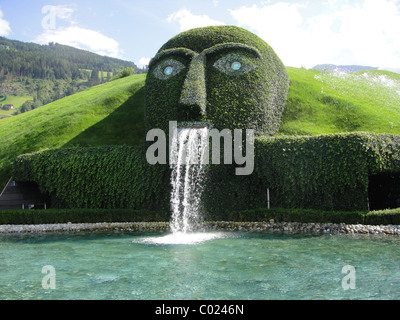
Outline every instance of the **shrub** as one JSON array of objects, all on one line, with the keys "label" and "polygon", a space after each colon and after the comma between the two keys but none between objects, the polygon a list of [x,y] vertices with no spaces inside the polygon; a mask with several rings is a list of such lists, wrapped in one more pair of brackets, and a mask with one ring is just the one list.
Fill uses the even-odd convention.
[{"label": "shrub", "polygon": [[383,210],[371,211],[364,215],[363,223],[366,224],[376,225],[381,224],[386,225],[390,224],[395,225],[400,225],[400,208],[396,208],[398,209],[391,209]]},{"label": "shrub", "polygon": [[269,221],[272,219],[276,222],[288,222],[311,223],[335,223],[375,225],[386,225],[390,224],[395,225],[400,225],[400,208],[388,210],[376,211],[329,211],[306,209],[289,209],[277,208],[267,209],[263,208],[261,209],[257,209],[231,212],[221,216],[215,216],[215,220],[252,222],[263,221]]},{"label": "shrub", "polygon": [[129,67],[123,69],[120,73],[113,77],[112,77],[110,81],[112,81],[126,77],[127,77],[131,75],[135,74],[135,70],[133,68]]},{"label": "shrub", "polygon": [[256,209],[232,212],[228,214],[226,218],[230,221],[256,222],[273,220],[275,222],[288,222],[311,223],[335,223],[358,224],[363,222],[366,211],[329,211],[306,209],[291,209],[275,208],[267,209],[264,208],[260,209]]},{"label": "shrub", "polygon": [[49,209],[47,210],[8,210],[0,211],[0,224],[48,224],[69,223],[67,222],[76,223],[120,222],[149,222],[168,221],[170,217],[164,213],[160,212],[145,210],[113,209],[114,210],[104,209]]}]

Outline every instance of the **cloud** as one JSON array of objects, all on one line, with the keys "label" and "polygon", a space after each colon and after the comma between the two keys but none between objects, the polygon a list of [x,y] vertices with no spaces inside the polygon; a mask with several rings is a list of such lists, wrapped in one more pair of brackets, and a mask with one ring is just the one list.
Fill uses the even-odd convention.
[{"label": "cloud", "polygon": [[355,7],[344,10],[338,12],[338,18],[343,22],[340,29],[341,39],[346,47],[351,48],[357,60],[368,62],[372,60],[375,66],[381,66],[383,62],[388,66],[396,66],[400,65],[400,48],[399,50],[400,36],[400,9],[397,1],[389,0],[365,0],[361,7]]},{"label": "cloud", "polygon": [[84,49],[102,55],[114,57],[121,57],[121,51],[119,47],[119,43],[115,40],[102,34],[100,32],[75,26],[70,26],[65,28],[50,29],[46,29],[43,33],[36,37],[33,41],[42,44],[46,44],[50,42],[54,42],[75,47],[80,49]]},{"label": "cloud", "polygon": [[[97,31],[85,28],[79,27],[73,17],[73,13],[77,10],[74,8],[69,6],[61,5],[55,6],[51,5],[47,5],[42,8],[42,12],[44,15],[42,22],[43,32],[32,41],[42,44],[46,44],[50,42],[54,42],[75,47],[81,49],[87,50],[99,54],[119,58],[121,58],[122,53],[118,42],[112,38],[108,37]],[[62,20],[66,26],[60,26],[59,20]]]},{"label": "cloud", "polygon": [[167,21],[170,23],[177,22],[179,25],[181,31],[185,31],[193,28],[209,26],[214,25],[224,25],[224,23],[220,21],[215,20],[206,15],[198,15],[192,14],[188,9],[182,9],[173,13],[168,17]]},{"label": "cloud", "polygon": [[304,44],[304,40],[307,35],[301,27],[304,22],[304,19],[299,11],[301,4],[291,4],[282,2],[271,5],[267,5],[260,7],[254,5],[251,7],[244,6],[236,10],[229,10],[232,17],[236,20],[239,25],[247,28],[253,31],[266,41],[278,54],[285,64],[297,64],[297,59],[293,59],[294,54],[299,52],[299,47],[301,48]]},{"label": "cloud", "polygon": [[310,16],[311,9],[308,1],[306,5],[298,3],[292,3],[280,2],[273,5],[242,7],[236,10],[229,11],[238,24],[253,31],[270,44],[281,58],[285,65],[311,67],[319,63],[354,64],[372,65],[378,67],[384,64],[391,66],[400,65],[400,51],[398,47],[400,40],[400,13],[399,0],[361,0],[356,3],[348,2],[329,1],[325,2],[327,13],[318,13]]},{"label": "cloud", "polygon": [[144,57],[140,58],[138,63],[137,64],[138,67],[141,68],[145,68],[143,67],[148,66],[151,59],[152,58],[147,57]]},{"label": "cloud", "polygon": [[0,9],[0,36],[4,36],[5,37],[9,35],[11,31],[10,25],[8,21],[4,19],[3,18],[3,13]]}]

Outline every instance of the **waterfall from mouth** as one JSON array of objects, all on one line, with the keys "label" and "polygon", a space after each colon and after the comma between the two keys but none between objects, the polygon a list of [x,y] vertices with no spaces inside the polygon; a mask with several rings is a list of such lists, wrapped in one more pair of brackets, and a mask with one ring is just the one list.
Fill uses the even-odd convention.
[{"label": "waterfall from mouth", "polygon": [[197,223],[201,221],[201,195],[204,189],[205,177],[205,165],[204,157],[208,157],[208,128],[179,128],[174,131],[170,152],[171,166],[172,171],[171,176],[171,184],[172,188],[171,195],[171,201],[172,217],[170,226],[172,233],[185,233],[193,231]]},{"label": "waterfall from mouth", "polygon": [[209,158],[209,131],[208,127],[194,126],[190,128],[178,128],[173,131],[170,146],[171,185],[172,187],[170,199],[172,213],[170,225],[171,233],[163,236],[147,237],[139,241],[147,244],[166,245],[196,245],[210,240],[231,237],[231,234],[227,234],[223,232],[208,232],[203,230],[199,232],[199,224],[202,220],[201,196],[205,186],[205,171]]}]

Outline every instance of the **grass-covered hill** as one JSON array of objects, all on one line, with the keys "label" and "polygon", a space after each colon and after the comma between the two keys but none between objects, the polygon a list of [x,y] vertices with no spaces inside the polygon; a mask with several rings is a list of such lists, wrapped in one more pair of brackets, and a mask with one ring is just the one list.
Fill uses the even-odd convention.
[{"label": "grass-covered hill", "polygon": [[[48,149],[78,146],[131,145],[143,142],[145,138],[144,121],[144,87],[145,75],[134,75],[94,87],[20,115],[0,120],[0,189],[11,175],[11,164],[18,155]],[[313,135],[357,131],[381,133],[400,134],[400,75],[390,72],[374,70],[345,74],[334,74],[295,68],[287,68],[291,82],[289,95],[279,135]]]},{"label": "grass-covered hill", "polygon": [[322,73],[315,71],[292,68],[288,68],[291,83],[289,96],[284,114],[280,133],[288,135],[313,135],[333,133],[361,131],[379,133],[400,134],[400,74],[385,71],[375,70],[364,71],[353,73]]}]

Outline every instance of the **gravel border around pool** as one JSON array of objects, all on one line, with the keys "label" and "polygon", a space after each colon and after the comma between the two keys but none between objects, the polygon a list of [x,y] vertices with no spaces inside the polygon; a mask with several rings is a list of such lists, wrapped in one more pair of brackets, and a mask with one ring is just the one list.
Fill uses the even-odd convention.
[{"label": "gravel border around pool", "polygon": [[[326,223],[307,223],[285,222],[235,222],[215,221],[213,222],[206,222],[198,226],[200,229],[209,230],[243,231],[264,232],[310,233],[325,234],[375,234],[400,235],[400,225],[363,225],[359,224],[355,225]],[[169,222],[125,222],[123,223],[75,223],[53,224],[29,225],[0,225],[0,234],[19,233],[34,233],[57,232],[71,232],[94,231],[145,231],[152,232],[169,230]]]}]

